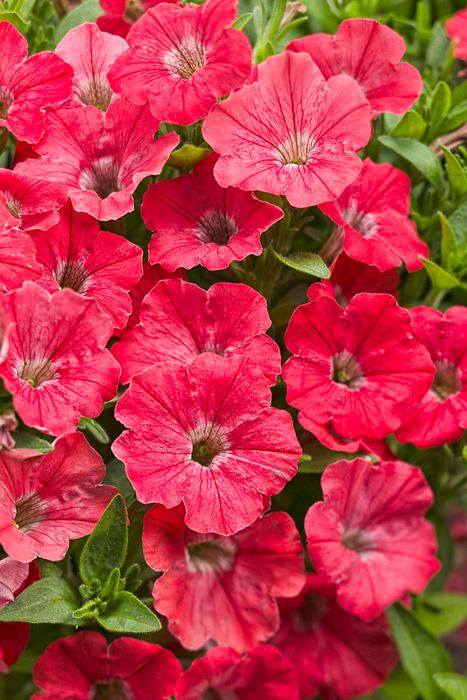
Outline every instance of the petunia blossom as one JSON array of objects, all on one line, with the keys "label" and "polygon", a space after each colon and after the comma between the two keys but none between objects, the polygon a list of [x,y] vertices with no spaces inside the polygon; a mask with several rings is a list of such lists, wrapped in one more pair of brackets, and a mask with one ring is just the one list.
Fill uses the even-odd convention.
[{"label": "petunia blossom", "polygon": [[400,413],[402,425],[395,435],[400,442],[410,442],[421,448],[434,447],[458,440],[467,427],[467,308],[453,305],[444,313],[429,307],[417,307],[410,310],[413,333],[416,339],[426,347],[436,368],[436,372],[431,386],[421,400],[401,406]]},{"label": "petunia blossom", "polygon": [[[27,564],[13,559],[8,556],[0,561],[0,609],[14,600],[17,595],[40,576],[39,569],[35,563]],[[28,643],[30,634],[30,625],[26,623],[15,622],[11,623],[0,622],[0,673],[7,673],[9,667],[16,662]]]},{"label": "petunia blossom", "polygon": [[26,175],[22,175],[15,171],[1,168],[0,173],[0,231],[9,231],[14,228],[25,230],[37,229],[45,231],[58,222],[60,209],[66,204],[67,198],[66,188],[62,184],[32,179]]},{"label": "petunia blossom", "polygon": [[309,556],[319,576],[336,586],[336,599],[341,608],[367,622],[375,620],[391,605],[411,593],[421,593],[440,566],[435,557],[437,546],[433,528],[423,517],[432,504],[433,495],[420,469],[401,462],[381,462],[374,465],[370,460],[356,459],[352,461],[339,461],[329,465],[323,473],[321,480],[324,501],[315,503],[308,511],[305,521]]},{"label": "petunia blossom", "polygon": [[454,48],[453,53],[456,58],[463,60],[467,60],[467,9],[462,9],[456,13],[446,21],[445,28],[448,35],[454,44]]},{"label": "petunia blossom", "polygon": [[299,410],[299,422],[323,442],[323,434],[353,440],[348,446],[349,452],[358,449],[358,440],[373,441],[386,437],[401,425],[396,410],[405,402],[420,400],[431,384],[435,369],[424,346],[413,338],[409,315],[391,295],[362,293],[354,296],[344,309],[331,297],[322,297],[297,308],[291,318],[285,336],[285,343],[293,355],[283,367],[283,376],[287,386],[287,402]]},{"label": "petunia blossom", "polygon": [[272,641],[297,667],[301,698],[312,698],[318,695],[328,700],[341,700],[370,693],[383,684],[397,662],[397,652],[390,638],[386,621],[382,616],[371,623],[366,623],[341,609],[335,599],[334,587],[316,576],[309,574],[304,587],[297,598],[280,600],[281,628]]},{"label": "petunia blossom", "polygon": [[0,22],[0,44],[2,48],[0,60],[0,128],[4,127],[18,138],[29,143],[36,143],[43,135],[45,126],[44,119],[46,107],[57,107],[66,101],[71,95],[73,70],[56,53],[49,51],[40,52],[28,58],[28,45],[26,40],[14,25],[8,22]]},{"label": "petunia blossom", "polygon": [[16,229],[5,232],[0,232],[0,291],[10,291],[21,287],[24,281],[29,280],[36,280],[40,277],[42,270],[41,265],[37,262],[35,245],[28,234]]},{"label": "petunia blossom", "polygon": [[230,26],[235,21],[237,0],[208,0],[200,5],[186,5],[182,7],[174,4],[162,3],[148,10],[132,27],[126,37],[131,48],[117,60],[109,75],[112,89],[138,105],[149,103],[151,112],[158,120],[185,125],[191,124],[205,117],[218,99],[240,86],[247,78],[251,70],[252,50],[246,35]]},{"label": "petunia blossom", "polygon": [[31,232],[37,251],[37,259],[43,267],[43,274],[37,282],[51,293],[68,287],[81,295],[95,299],[101,308],[109,317],[115,327],[120,328],[124,326],[131,310],[129,291],[142,275],[142,251],[140,247],[130,242],[121,236],[101,230],[97,221],[86,214],[78,213],[69,205],[62,211],[59,223],[46,232]]},{"label": "petunia blossom", "polygon": [[352,259],[375,266],[382,272],[398,267],[404,262],[409,271],[414,271],[422,267],[420,256],[429,257],[429,248],[418,236],[415,225],[408,217],[410,210],[410,180],[406,174],[387,163],[376,164],[367,158],[363,163],[362,170],[357,180],[345,190],[338,200],[321,205],[321,210],[333,220],[337,226],[321,253],[331,261],[342,250]]},{"label": "petunia blossom", "polygon": [[161,506],[155,506],[146,513],[143,532],[143,550],[146,561],[153,569],[165,573],[154,583],[153,594],[155,608],[169,619],[169,630],[189,649],[197,649],[212,640],[241,652],[250,649],[276,632],[280,624],[276,597],[296,596],[304,584],[303,550],[295,524],[288,514],[275,512],[260,518],[251,526],[232,536],[224,537],[211,533],[199,534],[185,526],[183,505],[169,510]]},{"label": "petunia blossom", "polygon": [[235,698],[235,700],[285,700],[300,700],[295,666],[274,647],[262,643],[243,657],[233,649],[220,647],[210,649],[204,657],[195,659],[189,669],[178,678],[176,689],[176,700],[198,700],[202,698]]},{"label": "petunia blossom", "polygon": [[83,700],[96,699],[131,700],[166,700],[173,695],[176,681],[181,672],[181,665],[174,655],[169,651],[156,644],[132,638],[122,637],[115,639],[108,645],[104,636],[95,631],[81,631],[71,636],[59,639],[51,643],[37,660],[33,670],[33,678],[35,685],[42,691],[32,695],[31,700]]},{"label": "petunia blossom", "polygon": [[105,347],[113,329],[110,320],[100,309],[94,300],[82,297],[68,288],[51,295],[36,283],[26,282],[22,288],[3,296],[1,302],[7,335],[7,350],[5,359],[0,365],[0,374],[8,391],[12,392],[14,408],[26,425],[54,435],[75,430],[81,416],[96,417],[102,410],[103,402],[112,399],[116,395],[120,370],[117,362]]},{"label": "petunia blossom", "polygon": [[105,111],[115,95],[112,90],[108,81],[108,74],[112,66],[118,57],[127,50],[128,46],[125,40],[120,37],[103,32],[93,23],[85,23],[71,29],[57,45],[55,52],[65,60],[73,69],[73,93],[70,103],[80,105],[92,105],[101,110]]},{"label": "petunia blossom", "polygon": [[194,358],[188,368],[178,362],[165,362],[153,365],[133,378],[129,388],[118,401],[115,417],[128,428],[113,444],[113,453],[125,463],[127,474],[141,503],[159,502],[170,508],[184,501],[187,526],[199,532],[215,532],[228,536],[251,524],[263,512],[263,497],[278,493],[295,474],[301,451],[293,429],[292,419],[286,412],[272,407],[269,386],[261,368],[250,359],[237,355],[226,358],[210,353],[204,353]]},{"label": "petunia blossom", "polygon": [[147,176],[159,174],[173,149],[179,141],[178,134],[172,133],[153,139],[160,123],[149,113],[148,107],[137,107],[122,99],[115,99],[104,114],[93,106],[81,106],[48,113],[46,119],[46,132],[43,138],[34,148],[42,157],[30,159],[18,164],[16,170],[34,177],[65,184],[75,210],[89,214],[102,221],[120,218],[134,208],[133,193],[140,182]]},{"label": "petunia blossom", "polygon": [[238,355],[250,358],[260,366],[270,383],[274,384],[281,368],[280,347],[265,333],[271,324],[265,299],[251,287],[242,284],[218,283],[211,286],[208,291],[179,279],[161,280],[145,298],[141,308],[139,324],[123,336],[120,342],[112,346],[112,351],[122,367],[121,383],[128,383],[132,377],[157,362],[176,360],[186,364],[201,353],[208,352],[227,357]]},{"label": "petunia blossom", "polygon": [[105,466],[100,455],[90,447],[81,432],[63,435],[55,443],[52,451],[42,454],[28,450],[0,451],[0,542],[8,555],[19,561],[27,563],[38,556],[50,560],[64,559],[71,539],[77,539],[90,533],[116,491],[114,487],[100,485],[105,475]]},{"label": "petunia blossom", "polygon": [[96,25],[103,31],[125,38],[134,22],[140,18],[144,12],[162,2],[179,4],[179,0],[100,0],[100,6],[105,13],[96,18]]},{"label": "petunia blossom", "polygon": [[344,19],[335,35],[317,33],[293,41],[287,46],[287,50],[307,54],[311,57],[326,79],[339,75],[347,75],[355,79],[365,94],[372,108],[374,118],[386,111],[401,115],[412,106],[419,96],[423,87],[422,79],[417,69],[409,63],[400,61],[405,51],[405,43],[401,36],[390,28],[374,20],[364,18]]},{"label": "petunia blossom", "polygon": [[160,181],[149,187],[144,196],[141,213],[146,226],[155,233],[149,244],[149,257],[151,262],[157,262],[172,271],[179,267],[190,269],[199,264],[210,270],[226,269],[233,260],[242,260],[249,255],[259,255],[262,251],[261,234],[284,216],[281,208],[259,200],[254,195],[232,187],[224,188],[218,185],[212,173],[218,156],[212,154],[194,168],[193,172],[171,180]]},{"label": "petunia blossom", "polygon": [[258,67],[258,80],[251,85],[246,85],[227,99],[215,106],[203,124],[203,134],[205,139],[220,156],[213,173],[222,187],[234,186],[246,190],[259,190],[277,195],[284,195],[293,207],[307,207],[335,199],[360,175],[361,161],[355,153],[367,144],[371,134],[371,110],[368,102],[356,82],[348,76],[335,76],[326,81],[317,66],[307,55],[287,52],[271,57]]}]

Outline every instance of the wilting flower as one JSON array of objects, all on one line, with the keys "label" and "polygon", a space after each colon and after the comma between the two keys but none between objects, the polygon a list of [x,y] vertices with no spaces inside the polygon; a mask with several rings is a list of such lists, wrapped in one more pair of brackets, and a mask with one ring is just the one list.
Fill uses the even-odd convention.
[{"label": "wilting flower", "polygon": [[112,351],[122,367],[122,383],[130,382],[131,377],[157,362],[176,360],[186,364],[199,354],[209,352],[224,356],[240,355],[254,360],[263,370],[270,383],[274,384],[281,368],[279,346],[265,333],[271,324],[265,299],[251,287],[242,284],[218,283],[211,286],[208,291],[179,279],[160,281],[145,298],[141,307],[139,325],[123,335],[121,341],[112,347]]},{"label": "wilting flower", "polygon": [[444,314],[434,308],[420,307],[410,309],[413,333],[416,339],[426,347],[436,368],[436,372],[431,387],[420,401],[401,406],[400,413],[402,424],[396,435],[401,442],[410,442],[421,448],[433,447],[458,440],[467,427],[467,310],[463,307],[452,306]]},{"label": "wilting flower", "polygon": [[248,77],[251,67],[252,50],[246,35],[230,26],[235,19],[237,0],[209,0],[199,6],[191,5],[180,7],[176,5],[163,3],[147,11],[133,26],[126,37],[131,48],[118,59],[110,73],[110,82],[113,89],[139,106],[148,102],[152,113],[158,120],[185,125],[191,124],[205,117],[219,98],[230,93],[232,89],[239,87]]},{"label": "wilting flower", "polygon": [[[398,306],[393,296],[383,294],[356,294],[344,310],[333,298],[322,297],[297,308],[292,317],[285,335],[285,342],[292,355],[282,370],[287,386],[287,402],[300,410],[299,419],[303,426],[323,441],[323,434],[358,441],[362,439],[368,441],[379,440],[387,436],[402,424],[396,413],[401,404],[420,400],[431,384],[435,369],[424,346],[412,337],[409,313]],[[358,449],[358,444],[349,443],[349,452]]]},{"label": "wilting flower", "polygon": [[305,207],[336,199],[357,177],[361,169],[361,161],[355,153],[367,144],[371,134],[371,110],[367,100],[354,80],[347,76],[338,76],[326,81],[318,68],[307,55],[287,52],[270,58],[258,67],[258,80],[251,85],[247,85],[216,106],[204,122],[203,131],[204,139],[221,155],[214,169],[215,178],[222,187],[235,186],[245,190],[257,190],[286,196],[292,206]]},{"label": "wilting flower", "polygon": [[48,113],[46,117],[46,132],[43,138],[35,147],[41,158],[30,159],[17,165],[17,170],[30,176],[64,183],[75,210],[87,213],[102,221],[116,219],[133,210],[134,204],[132,195],[138,185],[145,177],[160,173],[171,151],[178,144],[179,138],[174,132],[154,139],[153,135],[160,123],[151,115],[147,107],[137,107],[120,98],[112,102],[105,114],[93,106],[81,106]]},{"label": "wilting flower", "polygon": [[198,534],[184,524],[184,510],[182,505],[170,510],[155,505],[145,516],[143,535],[143,548],[146,561],[154,570],[166,572],[154,583],[153,593],[155,608],[168,618],[170,631],[189,649],[198,649],[211,640],[239,651],[251,649],[259,642],[268,639],[279,627],[279,615],[275,597],[295,596],[304,584],[303,549],[293,520],[287,513],[271,513],[259,519],[251,526],[232,536],[224,537],[212,533]]},{"label": "wilting flower", "polygon": [[193,172],[171,180],[160,181],[149,187],[143,198],[142,217],[147,227],[155,233],[149,244],[150,262],[159,262],[167,269],[172,271],[179,267],[190,269],[199,264],[210,270],[226,269],[233,260],[242,260],[249,255],[259,255],[262,251],[261,234],[284,216],[280,208],[257,199],[254,194],[246,193],[239,189],[230,187],[224,189],[217,184],[212,171],[218,157],[213,154],[196,166]]},{"label": "wilting flower", "polygon": [[409,63],[399,62],[405,51],[405,42],[398,33],[374,20],[368,19],[348,19],[343,21],[335,35],[317,33],[291,42],[287,47],[287,51],[306,52],[319,68],[326,79],[339,75],[352,76],[359,84],[371,105],[374,117],[386,111],[398,114],[406,112],[418,98],[423,88],[423,82],[417,69]]},{"label": "wilting flower", "polygon": [[74,71],[72,104],[92,105],[105,112],[114,96],[107,77],[110,69],[118,57],[127,50],[128,46],[124,39],[102,32],[94,23],[86,23],[73,28],[66,35],[57,45],[56,52],[72,67]]},{"label": "wilting flower", "polygon": [[462,60],[467,60],[467,9],[463,9],[454,14],[454,16],[447,20],[445,24],[445,28],[448,35],[454,43],[454,56]]},{"label": "wilting flower", "polygon": [[52,451],[44,455],[22,450],[8,452],[4,450],[0,451],[0,542],[8,555],[19,561],[28,562],[38,556],[50,560],[60,560],[66,555],[70,539],[77,539],[90,533],[110,500],[117,490],[113,487],[100,485],[105,475],[105,466],[100,455],[89,446],[82,433],[78,432],[61,437],[57,440]]},{"label": "wilting flower", "polygon": [[0,169],[0,230],[9,231],[14,228],[25,230],[35,229],[46,230],[58,222],[60,209],[64,206],[67,200],[66,188],[61,184],[32,179],[26,175],[22,175],[14,171],[6,169]]},{"label": "wilting flower", "polygon": [[263,700],[299,700],[296,672],[293,664],[281,654],[277,648],[262,643],[243,657],[233,649],[220,647],[209,650],[205,656],[194,660],[190,668],[178,678],[176,689],[176,700],[198,700],[202,698],[227,698],[232,697],[238,700],[252,700],[257,697]]},{"label": "wilting flower", "polygon": [[324,500],[311,506],[305,520],[309,554],[316,571],[323,579],[335,584],[337,601],[340,607],[368,622],[374,620],[395,602],[402,599],[409,593],[421,593],[440,566],[435,557],[437,546],[433,528],[423,517],[432,504],[434,497],[420,469],[401,462],[382,462],[374,464],[369,460],[357,459],[353,461],[339,461],[329,465],[322,475],[321,484]]},{"label": "wilting flower", "polygon": [[37,258],[43,267],[43,273],[38,283],[52,293],[68,287],[81,295],[95,299],[101,308],[110,318],[114,326],[119,328],[124,326],[131,310],[131,302],[128,292],[142,275],[142,251],[140,247],[130,242],[121,236],[101,230],[97,221],[85,214],[76,213],[69,204],[62,212],[59,223],[46,232],[35,232],[32,237],[37,249]]},{"label": "wilting flower", "polygon": [[[6,557],[0,561],[0,609],[12,602],[18,594],[39,577],[39,570],[35,563],[28,564]],[[15,663],[28,643],[29,638],[30,624],[15,622],[11,623],[0,622],[0,673],[8,673],[8,667]]]},{"label": "wilting flower", "polygon": [[285,411],[270,407],[271,397],[268,383],[261,369],[251,360],[237,355],[226,358],[209,352],[196,356],[188,367],[178,362],[165,362],[153,365],[132,379],[130,386],[118,402],[115,413],[117,419],[129,428],[113,444],[114,454],[125,463],[127,473],[141,503],[159,502],[170,508],[184,501],[187,526],[199,532],[213,532],[229,535],[249,525],[263,512],[263,497],[278,493],[287,481],[294,476],[301,451],[294,433],[292,419]]},{"label": "wilting flower", "polygon": [[118,390],[119,366],[105,346],[112,332],[111,322],[92,299],[84,298],[67,288],[52,295],[35,283],[26,282],[22,288],[3,296],[1,302],[7,334],[7,355],[0,367],[0,374],[8,391],[12,393],[15,410],[27,425],[55,435],[75,430],[81,416],[95,417],[100,414],[104,401],[112,399]]},{"label": "wilting flower", "polygon": [[418,236],[415,225],[408,217],[410,210],[410,180],[406,174],[387,163],[376,164],[366,158],[359,178],[334,202],[321,205],[320,209],[336,223],[337,227],[323,250],[324,255],[331,260],[343,249],[348,257],[376,267],[382,272],[400,266],[403,261],[410,272],[419,269],[423,266],[419,256],[429,257],[429,248]]},{"label": "wilting flower", "polygon": [[83,700],[108,698],[114,700],[165,700],[173,694],[176,681],[181,672],[181,665],[173,654],[159,645],[127,637],[120,637],[108,645],[105,638],[101,634],[91,631],[83,631],[51,643],[36,662],[33,671],[33,682],[43,691],[33,695],[31,700]]},{"label": "wilting flower", "polygon": [[397,652],[389,636],[386,621],[381,617],[371,623],[366,623],[342,610],[336,603],[333,586],[325,583],[319,577],[309,574],[305,586],[295,599],[280,601],[281,628],[272,641],[297,667],[301,697],[308,698],[318,695],[329,700],[341,700],[370,693],[384,683],[387,676],[397,662]]},{"label": "wilting flower", "polygon": [[134,22],[141,17],[144,12],[162,2],[171,3],[178,3],[178,0],[100,0],[100,5],[105,14],[98,16],[95,22],[99,28],[104,31],[125,38]]}]

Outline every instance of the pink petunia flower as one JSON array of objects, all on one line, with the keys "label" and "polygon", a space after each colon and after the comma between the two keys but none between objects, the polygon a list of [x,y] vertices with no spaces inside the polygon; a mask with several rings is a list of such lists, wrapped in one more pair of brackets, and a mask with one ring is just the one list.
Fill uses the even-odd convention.
[{"label": "pink petunia flower", "polygon": [[[321,441],[322,433],[356,441],[372,441],[382,439],[399,427],[401,422],[395,411],[404,402],[420,400],[432,383],[434,367],[426,350],[412,335],[409,315],[389,294],[356,294],[344,310],[333,298],[322,297],[297,308],[291,319],[285,335],[285,342],[293,356],[283,367],[283,377],[287,384],[287,402],[299,410],[299,422]],[[354,451],[358,447],[351,443],[347,449]]]},{"label": "pink petunia flower", "polygon": [[147,107],[137,107],[120,98],[112,102],[105,114],[93,106],[70,108],[48,113],[46,119],[46,134],[34,148],[42,157],[25,161],[16,165],[16,170],[34,177],[65,184],[75,210],[89,214],[102,221],[117,219],[134,209],[133,193],[140,182],[147,176],[159,174],[173,149],[179,141],[178,135],[173,132],[155,139],[153,135],[160,123],[151,116]]},{"label": "pink petunia flower", "polygon": [[0,44],[2,48],[0,62],[0,128],[4,127],[18,138],[29,143],[36,143],[45,131],[44,117],[45,107],[57,107],[66,101],[71,95],[73,70],[58,55],[50,51],[44,51],[27,58],[28,52],[27,41],[17,29],[8,22],[0,22]]},{"label": "pink petunia flower", "polygon": [[15,171],[0,168],[0,230],[9,231],[14,228],[25,230],[37,229],[45,231],[58,222],[60,209],[66,204],[67,198],[66,188],[62,184],[32,179],[26,175],[22,175]]},{"label": "pink petunia flower", "polygon": [[36,280],[40,277],[42,270],[41,265],[37,262],[35,245],[28,234],[15,228],[7,232],[0,232],[0,291],[9,291],[20,288],[25,280]]},{"label": "pink petunia flower", "polygon": [[162,2],[178,4],[178,0],[100,0],[100,5],[105,14],[98,16],[96,22],[97,26],[103,31],[125,38],[134,22],[138,19],[149,9],[156,6]]},{"label": "pink petunia flower", "polygon": [[338,225],[323,250],[324,257],[332,261],[335,255],[343,249],[349,258],[375,266],[381,271],[386,271],[399,266],[404,262],[409,271],[414,271],[423,267],[419,256],[429,257],[429,248],[418,236],[415,224],[408,218],[410,210],[410,180],[406,174],[387,163],[376,164],[367,158],[363,163],[363,167],[359,178],[343,192],[337,201],[321,205],[320,209]]},{"label": "pink petunia flower", "polygon": [[447,20],[445,24],[445,28],[448,35],[454,44],[454,48],[453,53],[456,58],[463,60],[467,60],[467,8],[456,12],[454,16]]},{"label": "pink petunia flower", "polygon": [[31,700],[85,700],[93,699],[132,700],[166,700],[173,694],[176,681],[181,672],[181,665],[173,654],[159,645],[126,637],[120,637],[108,645],[104,636],[94,631],[81,631],[76,634],[52,642],[38,659],[33,670],[33,682],[43,691],[33,695]]},{"label": "pink petunia flower", "polygon": [[113,90],[138,105],[148,102],[153,115],[162,121],[185,125],[191,124],[205,117],[218,99],[241,85],[248,77],[251,67],[252,52],[250,44],[245,34],[230,27],[236,16],[237,0],[208,0],[199,6],[189,5],[182,7],[172,4],[162,3],[148,10],[133,26],[126,37],[131,48],[117,60],[109,75],[110,82]]},{"label": "pink petunia flower", "polygon": [[401,407],[400,414],[402,425],[395,435],[400,442],[410,442],[421,448],[434,447],[458,440],[467,427],[467,309],[463,307],[453,306],[443,314],[434,308],[420,307],[410,309],[413,333],[416,339],[426,347],[436,368],[436,372],[431,387],[418,403],[412,402]]},{"label": "pink petunia flower", "polygon": [[94,300],[85,298],[67,288],[51,296],[46,290],[32,282],[26,282],[22,288],[3,296],[1,301],[7,334],[7,355],[0,367],[0,374],[8,391],[12,393],[15,410],[26,424],[53,435],[75,430],[81,416],[96,417],[102,410],[103,402],[111,399],[116,395],[120,370],[117,362],[105,346],[112,332],[111,321],[99,308]]},{"label": "pink petunia flower", "polygon": [[74,75],[73,82],[73,94],[70,101],[70,105],[91,105],[103,111],[107,109],[115,95],[110,86],[108,79],[108,73],[118,57],[126,51],[128,46],[123,38],[102,32],[94,23],[86,23],[73,28],[66,35],[57,45],[56,51],[59,56],[73,68]]},{"label": "pink petunia flower", "polygon": [[179,279],[160,281],[145,298],[141,308],[139,324],[129,332],[123,335],[122,340],[111,348],[122,368],[122,383],[128,383],[132,377],[157,362],[176,360],[186,364],[201,353],[208,352],[227,357],[241,355],[255,361],[262,369],[270,384],[274,384],[281,368],[280,350],[275,342],[265,333],[271,324],[265,299],[251,287],[242,284],[218,283],[211,286],[208,291]]},{"label": "pink petunia flower", "polygon": [[293,41],[287,46],[287,50],[308,54],[319,68],[326,79],[339,75],[348,75],[356,80],[365,94],[372,108],[374,118],[386,111],[398,114],[404,113],[415,103],[423,88],[422,79],[417,69],[409,63],[399,62],[405,51],[405,43],[401,36],[390,28],[372,19],[345,19],[335,35],[323,34],[315,34]]},{"label": "pink petunia flower", "polygon": [[254,195],[232,187],[224,188],[218,185],[213,174],[213,169],[218,157],[213,154],[195,167],[193,172],[174,179],[162,181],[150,186],[144,195],[141,213],[146,226],[155,233],[149,244],[150,262],[159,262],[167,269],[172,271],[179,267],[190,269],[199,264],[210,270],[226,269],[233,260],[242,260],[249,255],[259,255],[262,251],[261,234],[284,216],[281,208],[259,200]]},{"label": "pink petunia flower", "polygon": [[[39,569],[35,563],[28,564],[6,557],[0,561],[0,609],[14,600],[17,595],[40,576]],[[15,663],[29,642],[30,625],[26,623],[10,623],[0,622],[0,673],[8,673],[8,667]]]},{"label": "pink petunia flower", "polygon": [[364,95],[353,79],[347,76],[338,76],[326,81],[318,68],[307,55],[286,52],[270,58],[258,67],[258,81],[250,85],[245,86],[215,107],[205,121],[203,127],[204,139],[221,155],[214,169],[215,178],[222,187],[235,186],[245,190],[259,190],[277,195],[285,195],[293,207],[306,207],[336,199],[357,177],[361,169],[361,161],[355,153],[367,144],[371,134],[371,109]]},{"label": "pink petunia flower", "polygon": [[294,596],[300,591],[304,583],[303,551],[298,533],[292,518],[284,512],[268,514],[234,536],[222,537],[212,533],[200,534],[188,528],[184,522],[184,510],[182,505],[170,510],[155,505],[145,516],[143,535],[143,548],[146,561],[154,570],[166,572],[154,583],[153,593],[155,608],[169,619],[169,630],[189,649],[197,649],[212,640],[241,652],[250,649],[276,632],[279,625],[279,615],[276,597]]},{"label": "pink petunia flower", "polygon": [[268,383],[261,369],[253,361],[238,355],[225,358],[209,352],[196,356],[188,368],[177,362],[167,362],[154,365],[133,378],[129,388],[118,402],[115,413],[117,419],[129,428],[113,444],[114,454],[125,463],[128,476],[142,503],[158,502],[170,508],[184,501],[187,526],[199,532],[215,532],[228,536],[251,524],[263,511],[263,496],[277,494],[295,474],[301,451],[293,429],[292,418],[284,411],[271,407],[271,396]]},{"label": "pink petunia flower", "polygon": [[336,603],[333,587],[316,576],[308,574],[305,586],[295,599],[280,601],[281,628],[272,641],[296,666],[302,698],[310,698],[318,695],[329,700],[341,700],[370,693],[381,685],[397,662],[397,652],[389,637],[387,624],[383,616],[371,623],[366,623],[342,610]]},{"label": "pink petunia flower", "polygon": [[32,237],[37,249],[37,258],[43,267],[43,275],[37,282],[51,293],[66,288],[70,288],[79,294],[96,300],[100,307],[110,318],[115,327],[120,328],[124,326],[131,310],[131,301],[128,293],[142,275],[142,252],[141,248],[118,235],[100,230],[98,222],[88,215],[75,212],[69,203],[62,213],[59,223],[46,232],[32,232]]},{"label": "pink petunia flower", "polygon": [[202,698],[246,700],[285,700],[299,700],[298,686],[294,665],[280,653],[278,649],[269,645],[261,644],[242,657],[234,649],[219,647],[209,650],[205,656],[194,660],[190,668],[178,678],[176,689],[176,700],[198,700]]},{"label": "pink petunia flower", "polygon": [[77,539],[89,534],[99,519],[108,503],[117,491],[114,487],[100,485],[105,475],[105,466],[100,455],[90,447],[81,432],[63,435],[55,443],[53,451],[43,454],[28,450],[0,451],[0,542],[8,555],[19,561],[28,562],[38,556],[50,560],[59,560],[65,557],[71,539]]},{"label": "pink petunia flower", "polygon": [[351,259],[342,251],[337,257],[331,267],[331,276],[329,280],[323,280],[319,283],[311,284],[307,292],[308,300],[313,301],[322,296],[330,296],[334,298],[344,307],[348,304],[352,297],[359,293],[365,292],[372,293],[389,293],[396,297],[396,291],[399,284],[399,276],[397,271],[393,269],[382,272],[376,267]]},{"label": "pink petunia flower", "polygon": [[310,558],[318,574],[336,586],[336,598],[340,607],[368,622],[376,619],[387,608],[410,593],[421,593],[441,566],[435,557],[437,546],[433,526],[422,518],[433,503],[433,495],[420,469],[401,462],[381,462],[373,465],[370,460],[356,459],[352,461],[339,461],[329,465],[322,475],[321,484],[324,500],[311,506],[304,521]]}]

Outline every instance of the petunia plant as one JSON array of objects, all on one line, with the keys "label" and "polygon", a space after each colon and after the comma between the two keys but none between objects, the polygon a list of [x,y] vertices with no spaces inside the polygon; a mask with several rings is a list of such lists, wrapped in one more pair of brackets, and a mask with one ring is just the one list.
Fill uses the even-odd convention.
[{"label": "petunia plant", "polygon": [[467,11],[460,0],[2,0],[0,14],[0,700],[467,700],[467,637]]}]

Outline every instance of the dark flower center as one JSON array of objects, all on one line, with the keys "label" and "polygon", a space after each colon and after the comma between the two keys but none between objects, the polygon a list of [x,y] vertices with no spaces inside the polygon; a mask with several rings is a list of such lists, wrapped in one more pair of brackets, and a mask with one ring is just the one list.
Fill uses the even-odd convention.
[{"label": "dark flower center", "polygon": [[365,381],[360,367],[354,355],[346,350],[345,350],[335,355],[332,359],[332,380],[337,383],[346,385],[350,390],[357,390],[361,388]]},{"label": "dark flower center", "polygon": [[85,292],[88,286],[88,274],[82,264],[77,261],[66,260],[68,261],[62,261],[54,272],[54,277],[61,288],[69,288],[81,294]]},{"label": "dark flower center", "polygon": [[234,564],[236,549],[232,540],[226,539],[214,538],[205,540],[191,542],[186,545],[186,554],[188,566],[188,570],[192,572],[203,573],[218,571],[227,571],[231,570]]},{"label": "dark flower center", "polygon": [[278,158],[281,165],[293,165],[302,166],[307,165],[309,161],[316,144],[313,138],[307,134],[292,134],[283,143],[279,144],[276,148]]},{"label": "dark flower center", "polygon": [[11,199],[12,200],[7,200],[5,203],[5,207],[7,210],[14,218],[19,219],[20,212],[21,208],[21,203],[18,201]]},{"label": "dark flower center", "polygon": [[215,243],[221,246],[227,245],[230,239],[238,230],[237,226],[234,220],[227,216],[223,211],[217,210],[211,210],[206,213],[199,222],[199,227],[198,238],[200,242],[204,244],[209,243]]},{"label": "dark flower center", "polygon": [[202,427],[202,429],[194,431],[191,435],[192,445],[191,459],[205,467],[211,467],[214,459],[227,449],[228,445],[217,426],[211,425]]},{"label": "dark flower center", "polygon": [[231,692],[228,693],[228,696],[221,691],[214,688],[207,688],[201,697],[201,700],[233,700],[233,696]]},{"label": "dark flower center", "polygon": [[144,11],[141,4],[138,0],[127,0],[125,8],[125,15],[127,19],[134,21],[140,18]]},{"label": "dark flower center", "polygon": [[84,81],[76,86],[76,94],[80,101],[85,105],[90,105],[94,106],[102,111],[106,110],[110,104],[113,93],[107,78],[105,75],[94,75],[91,81]]},{"label": "dark flower center", "polygon": [[326,610],[326,599],[309,593],[306,597],[301,607],[293,612],[293,627],[296,632],[305,632],[311,629],[319,623],[324,615]]},{"label": "dark flower center", "polygon": [[344,534],[341,540],[342,544],[347,548],[358,553],[373,552],[373,544],[371,536],[363,530],[347,530]]},{"label": "dark flower center", "polygon": [[376,232],[376,224],[373,214],[358,211],[355,206],[352,206],[342,212],[343,218],[361,235],[366,239]]},{"label": "dark flower center", "polygon": [[40,358],[42,359],[25,359],[17,370],[17,376],[27,382],[33,388],[37,388],[49,381],[55,380],[58,376],[57,367],[50,359]]},{"label": "dark flower center", "polygon": [[16,527],[22,532],[28,532],[32,527],[40,522],[43,518],[43,503],[37,494],[32,494],[22,498],[15,503],[16,512],[14,522]]},{"label": "dark flower center", "polygon": [[7,119],[8,117],[9,110],[12,104],[14,99],[13,95],[4,88],[0,88],[0,119]]},{"label": "dark flower center", "polygon": [[195,461],[204,466],[208,466],[212,460],[215,455],[215,451],[209,444],[206,440],[205,440],[193,445],[193,448],[191,458]]},{"label": "dark flower center", "polygon": [[132,700],[133,695],[124,682],[118,679],[113,679],[115,680],[101,681],[94,684],[92,690],[91,700]]},{"label": "dark flower center", "polygon": [[80,188],[94,191],[100,198],[104,199],[113,193],[121,190],[121,184],[119,180],[119,165],[110,157],[103,157],[96,160],[92,163],[91,168],[82,171],[79,180]]},{"label": "dark flower center", "polygon": [[165,56],[164,63],[167,69],[184,80],[188,80],[198,71],[205,67],[206,61],[206,57],[204,47],[200,41],[194,37],[187,37],[182,40],[178,46],[173,48]]},{"label": "dark flower center", "polygon": [[462,382],[458,368],[452,363],[447,360],[440,360],[435,362],[436,371],[432,386],[432,390],[436,395],[440,401],[444,401],[450,396],[459,392],[462,388]]}]

